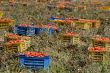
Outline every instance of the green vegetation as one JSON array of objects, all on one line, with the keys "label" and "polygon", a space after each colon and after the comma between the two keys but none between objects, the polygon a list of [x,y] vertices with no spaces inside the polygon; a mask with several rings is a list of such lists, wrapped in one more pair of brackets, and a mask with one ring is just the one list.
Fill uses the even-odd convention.
[{"label": "green vegetation", "polygon": [[[91,42],[88,40],[91,40],[88,37],[91,35],[97,34],[109,37],[110,39],[110,31],[108,27],[110,27],[110,12],[106,12],[95,10],[95,6],[88,5],[86,10],[80,9],[81,10],[75,9],[73,7],[72,12],[70,12],[63,10],[56,9],[48,10],[47,5],[45,3],[41,5],[33,5],[35,4],[25,7],[24,7],[18,4],[15,5],[17,6],[12,7],[8,5],[1,5],[1,7],[3,7],[9,10],[9,15],[5,14],[4,17],[8,16],[14,19],[16,19],[17,23],[17,24],[24,23],[30,23],[30,24],[34,23],[34,25],[41,24],[45,24],[49,23],[49,18],[52,14],[53,16],[70,17],[80,18],[93,19],[97,19],[101,21],[101,25],[99,29],[98,29],[87,31],[78,30],[77,32],[81,32],[81,33],[85,32],[86,37],[82,38],[83,40],[81,46],[73,45],[64,46],[62,42],[61,44],[60,41],[58,37],[59,35],[54,36],[50,37],[46,34],[42,34],[37,36],[33,36],[32,39],[32,45],[34,45],[27,50],[44,52],[49,55],[50,55],[51,59],[51,62],[48,70],[44,70],[34,71],[28,70],[24,68],[20,71],[18,68],[18,59],[16,55],[16,54],[9,55],[3,52],[3,50],[0,50],[0,64],[1,68],[0,69],[0,73],[110,73],[110,65],[104,66],[100,64],[95,64],[97,63],[92,64],[88,57],[88,54],[87,49],[89,45],[87,45]],[[80,5],[80,1],[78,4]],[[67,29],[69,29],[68,26]]]}]

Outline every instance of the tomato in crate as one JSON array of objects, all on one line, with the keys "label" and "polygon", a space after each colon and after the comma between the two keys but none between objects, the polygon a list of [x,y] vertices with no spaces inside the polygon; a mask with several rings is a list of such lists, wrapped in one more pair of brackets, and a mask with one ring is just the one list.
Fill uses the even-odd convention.
[{"label": "tomato in crate", "polygon": [[25,52],[20,54],[19,55],[19,67],[20,69],[24,66],[29,69],[48,69],[48,68],[50,61],[50,57],[47,55],[43,53],[35,52]]},{"label": "tomato in crate", "polygon": [[9,33],[5,35],[5,40],[8,41],[21,39],[21,36],[11,33]]}]

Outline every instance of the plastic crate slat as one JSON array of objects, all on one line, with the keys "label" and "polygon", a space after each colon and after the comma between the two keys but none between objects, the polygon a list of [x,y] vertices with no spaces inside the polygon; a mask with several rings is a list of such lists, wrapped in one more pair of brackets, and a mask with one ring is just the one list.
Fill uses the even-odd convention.
[{"label": "plastic crate slat", "polygon": [[17,33],[28,33],[25,31],[17,31]]},{"label": "plastic crate slat", "polygon": [[29,68],[32,69],[34,68],[35,69],[45,68],[46,70],[48,67],[49,61],[49,57],[32,57],[21,55],[20,54],[19,61],[20,63],[19,64],[20,66],[18,67],[22,68],[23,66],[21,65],[25,65],[25,68],[26,66],[29,70]]},{"label": "plastic crate slat", "polygon": [[27,68],[34,69],[43,68],[45,66],[26,66]]},{"label": "plastic crate slat", "polygon": [[40,61],[44,61],[42,57],[42,59],[38,58],[31,57],[27,58],[29,57],[25,58],[25,62],[26,60],[29,61],[37,61],[35,60]]},{"label": "plastic crate slat", "polygon": [[26,63],[31,63],[29,62],[38,63],[44,63],[44,61],[36,61],[38,60],[34,61],[30,60],[32,61],[23,61]]},{"label": "plastic crate slat", "polygon": [[26,63],[31,63],[29,62],[38,63],[44,63],[44,61],[36,60],[37,61],[29,60],[25,60]]},{"label": "plastic crate slat", "polygon": [[27,62],[23,64],[25,65],[36,65],[40,66],[38,65],[44,66],[44,63],[36,63],[38,62],[34,63],[33,62],[27,63]]},{"label": "plastic crate slat", "polygon": [[19,32],[28,32],[24,30],[23,31],[19,30],[18,30],[16,31]]}]

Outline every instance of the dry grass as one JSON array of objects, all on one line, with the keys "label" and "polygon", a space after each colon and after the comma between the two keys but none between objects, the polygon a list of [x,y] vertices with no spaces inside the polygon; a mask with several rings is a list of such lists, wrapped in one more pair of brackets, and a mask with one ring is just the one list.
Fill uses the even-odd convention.
[{"label": "dry grass", "polygon": [[[51,58],[51,62],[48,70],[38,71],[34,72],[37,73],[110,73],[110,69],[108,64],[108,66],[104,66],[100,64],[93,64],[89,61],[88,57],[87,48],[89,46],[88,44],[90,43],[89,39],[87,39],[81,38],[84,40],[81,42],[85,43],[85,45],[81,44],[79,45],[81,46],[73,45],[64,46],[63,43],[60,43],[58,36],[59,35],[50,37],[46,34],[42,34],[38,36],[33,36],[32,39],[32,45],[34,45],[30,48],[28,49],[31,50],[38,51],[47,53]],[[92,30],[88,32],[88,31],[77,30],[77,32],[81,32],[83,35],[83,33],[86,35],[85,38],[89,37],[90,34],[93,33],[91,36],[95,34],[99,34],[105,36],[110,37],[110,32],[108,27],[110,27],[110,13],[108,12],[104,12],[95,10],[93,6],[92,8],[89,4],[87,10],[83,10],[74,9],[73,7],[72,12],[65,11],[63,10],[53,9],[50,11],[48,10],[46,6],[48,4],[38,5],[34,5],[34,4],[32,5],[27,7],[23,7],[19,5],[14,6],[16,7],[10,7],[8,4],[7,6],[5,5],[3,6],[2,4],[2,7],[7,7],[10,13],[9,14],[10,17],[17,20],[17,24],[22,23],[28,23],[41,24],[49,23],[49,16],[51,15],[55,16],[70,17],[82,18],[97,19],[101,20],[101,24],[100,28],[96,31]],[[14,55],[10,56],[6,54],[5,55],[2,49],[0,52],[1,66],[0,73],[19,73],[18,67],[17,67],[18,62],[16,56]],[[33,71],[25,69],[22,69],[21,73],[34,73]],[[25,22],[22,21],[25,20]],[[79,2],[78,4],[80,4]],[[6,18],[6,15],[5,16]],[[29,17],[30,16],[32,17]]]}]

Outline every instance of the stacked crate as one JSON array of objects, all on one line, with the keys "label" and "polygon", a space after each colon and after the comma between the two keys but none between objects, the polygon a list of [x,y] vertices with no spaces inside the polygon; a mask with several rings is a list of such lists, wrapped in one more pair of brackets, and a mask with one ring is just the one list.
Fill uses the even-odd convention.
[{"label": "stacked crate", "polygon": [[95,20],[83,19],[71,18],[67,18],[53,17],[51,15],[50,20],[52,21],[58,25],[59,26],[63,26],[61,25],[65,26],[64,25],[73,27],[81,29],[86,29],[95,28],[99,28],[100,26],[100,21],[99,20]]},{"label": "stacked crate", "polygon": [[95,37],[92,38],[91,45],[88,49],[89,53],[89,58],[94,62],[99,62],[100,64],[100,62],[104,64],[108,64],[109,59],[110,45],[110,39],[108,38],[95,36]]},{"label": "stacked crate", "polygon": [[61,38],[61,41],[65,43],[77,44],[81,43],[80,42],[79,34],[72,32],[67,32],[63,34]]},{"label": "stacked crate", "polygon": [[10,33],[6,35],[5,34],[5,39],[6,41],[17,40],[24,40],[25,42],[25,44],[27,48],[30,47],[31,42],[31,38],[26,36],[21,36],[14,34]]},{"label": "stacked crate", "polygon": [[105,48],[97,47],[90,47],[88,48],[89,54],[89,58],[93,61],[91,62],[96,62],[101,63],[107,65],[109,61],[109,54]]},{"label": "stacked crate", "polygon": [[29,69],[47,69],[49,65],[50,59],[48,55],[47,57],[47,55],[43,53],[33,52],[23,52],[25,53],[21,53],[19,56],[19,68],[22,68],[24,66]]},{"label": "stacked crate", "polygon": [[92,40],[92,46],[95,47],[99,46],[103,48],[108,49],[106,50],[110,52],[110,39],[109,38],[101,37],[93,37]]},{"label": "stacked crate", "polygon": [[78,19],[77,21],[73,21],[72,24],[72,26],[73,24],[75,28],[85,29],[98,28],[99,28],[100,24],[100,21],[96,20],[92,20],[84,19]]},{"label": "stacked crate", "polygon": [[11,53],[15,52],[16,53],[24,52],[27,48],[25,44],[25,41],[23,40],[12,40],[10,41],[5,43],[5,52]]},{"label": "stacked crate", "polygon": [[14,33],[20,35],[27,36],[31,36],[35,35],[35,28],[32,26],[28,24],[19,24],[21,25],[16,25],[14,28]]}]

